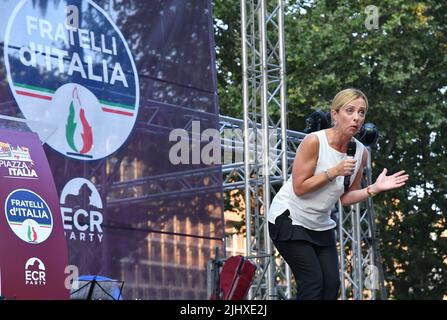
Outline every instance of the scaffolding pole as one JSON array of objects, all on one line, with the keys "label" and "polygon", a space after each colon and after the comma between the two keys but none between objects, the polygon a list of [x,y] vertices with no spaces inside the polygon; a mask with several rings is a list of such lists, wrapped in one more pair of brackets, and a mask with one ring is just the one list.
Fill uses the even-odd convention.
[{"label": "scaffolding pole", "polygon": [[[271,145],[272,136],[282,141],[281,148],[287,147],[285,134],[286,122],[286,101],[284,47],[283,1],[279,0],[274,3],[263,0],[241,0],[241,20],[243,95],[244,125],[245,194],[246,214],[246,256],[266,256],[257,261],[258,269],[253,286],[249,293],[249,299],[276,299],[279,293],[281,297],[290,297],[290,281],[286,281],[286,292],[277,293],[280,289],[276,284],[276,278],[278,274],[284,274],[284,268],[282,259],[275,259],[273,245],[268,235],[268,223],[266,217],[270,203],[272,190],[271,176],[286,178],[288,171],[287,150],[281,149],[281,167],[275,161],[278,154],[272,154],[272,150],[277,148]],[[274,109],[279,110],[277,122],[273,120],[270,114]],[[258,129],[257,123],[261,123],[261,133]],[[255,149],[254,155],[250,153],[250,149]],[[290,271],[285,274],[290,280]],[[254,144],[254,148],[249,145]]]},{"label": "scaffolding pole", "polygon": [[[378,246],[378,235],[376,234],[374,209],[372,199],[370,196],[367,200],[355,205],[351,205],[349,211],[345,212],[340,202],[338,206],[339,216],[338,234],[339,242],[340,271],[341,281],[341,299],[366,300],[387,299],[387,295],[384,280],[383,269],[381,264],[380,253]],[[362,186],[365,187],[371,184],[371,149],[368,147],[369,155],[362,179]]]}]

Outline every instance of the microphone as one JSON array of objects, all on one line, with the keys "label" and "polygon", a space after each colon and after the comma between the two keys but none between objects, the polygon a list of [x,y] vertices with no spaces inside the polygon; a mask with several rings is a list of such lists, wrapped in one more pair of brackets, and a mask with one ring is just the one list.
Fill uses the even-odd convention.
[{"label": "microphone", "polygon": [[[347,156],[349,156],[354,157],[356,152],[356,142],[354,141],[350,141],[348,144],[347,152]],[[345,176],[344,179],[344,191],[347,192],[349,188],[350,184],[350,177],[352,176]]]}]

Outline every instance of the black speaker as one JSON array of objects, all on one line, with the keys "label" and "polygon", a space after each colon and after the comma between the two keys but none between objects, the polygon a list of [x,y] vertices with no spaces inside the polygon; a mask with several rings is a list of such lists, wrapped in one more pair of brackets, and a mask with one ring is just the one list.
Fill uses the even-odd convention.
[{"label": "black speaker", "polygon": [[331,119],[330,112],[325,112],[318,109],[310,114],[305,120],[305,124],[306,126],[304,130],[302,131],[305,133],[309,133],[329,128],[331,123]]},{"label": "black speaker", "polygon": [[366,146],[373,146],[376,144],[379,137],[379,133],[377,127],[372,123],[367,122],[369,123],[364,123],[360,130],[356,136],[356,138],[360,141]]}]

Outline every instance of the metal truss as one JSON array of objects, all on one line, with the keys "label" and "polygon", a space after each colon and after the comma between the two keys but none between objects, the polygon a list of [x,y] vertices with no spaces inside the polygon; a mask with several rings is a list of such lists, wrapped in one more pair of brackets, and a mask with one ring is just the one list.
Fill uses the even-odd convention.
[{"label": "metal truss", "polygon": [[[235,175],[245,182],[247,256],[271,256],[256,261],[259,269],[248,299],[265,299],[292,298],[290,269],[280,256],[274,253],[273,247],[268,235],[266,213],[269,209],[271,197],[275,195],[280,182],[284,183],[291,172],[291,166],[296,149],[303,136],[292,136],[287,129],[284,29],[284,5],[282,0],[268,2],[267,0],[241,0],[241,18],[243,85],[244,129],[244,172],[238,171],[236,166],[232,166]],[[377,285],[380,281],[380,290],[382,298],[386,298],[383,282],[383,276],[378,259],[379,253],[375,239],[373,210],[371,198],[366,204],[367,210],[360,216],[358,204],[356,210],[344,216],[341,204],[339,209],[340,219],[339,227],[340,247],[344,249],[348,243],[353,244],[349,250],[340,250],[342,282],[342,299],[348,298],[347,290],[355,291],[353,299],[362,299],[366,282],[371,290],[371,299],[376,297]],[[269,156],[271,147],[268,142],[272,132],[277,134],[279,144],[276,144],[276,158]],[[368,278],[364,278],[363,268],[369,266]],[[256,132],[253,139],[250,135],[260,129],[258,123],[262,131],[261,139]],[[377,273],[380,277],[378,282],[375,277]],[[371,180],[369,162],[369,179],[367,183]],[[260,156],[250,157],[253,153]],[[276,115],[274,122],[272,115]]]},{"label": "metal truss", "polygon": [[[246,256],[255,258],[258,268],[253,285],[249,292],[248,299],[276,299],[283,287],[276,286],[278,274],[285,273],[286,278],[285,285],[286,290],[280,295],[289,297],[291,292],[290,281],[290,271],[287,267],[282,269],[282,259],[275,259],[273,255],[273,246],[268,235],[268,223],[266,218],[273,190],[270,173],[274,172],[273,176],[285,182],[287,178],[288,168],[286,138],[286,102],[284,36],[284,9],[282,0],[271,2],[264,0],[241,0],[242,72],[243,76],[244,144],[244,169],[242,176],[245,182],[246,246]],[[275,162],[269,153],[271,134],[280,131],[281,146]],[[254,134],[254,158],[250,157],[252,151],[249,143],[252,139],[249,134]],[[258,123],[262,124],[259,129]],[[276,115],[275,120],[272,115]]]},{"label": "metal truss", "polygon": [[209,168],[183,171],[151,176],[138,179],[129,180],[113,183],[109,194],[108,207],[112,207],[126,205],[143,203],[153,200],[168,199],[177,198],[182,196],[214,192],[220,192],[222,188],[221,176],[221,171],[219,167],[211,167]]},{"label": "metal truss", "polygon": [[[243,120],[220,115],[220,123],[221,143],[222,151],[224,155],[222,167],[223,175],[223,185],[224,191],[235,189],[242,189],[245,185],[245,164],[243,160],[244,151]],[[274,139],[270,140],[269,150],[270,164],[270,185],[281,185],[285,182],[282,174],[282,160],[283,154],[286,156],[287,177],[289,176],[297,148],[299,144],[306,135],[300,132],[290,130],[286,130],[286,139],[282,139],[281,129],[270,127],[269,132]],[[262,157],[262,153],[256,147],[254,135],[254,130],[249,130],[247,147],[250,161],[254,164],[254,159]],[[282,149],[283,140],[285,143],[287,152],[283,153]],[[259,181],[264,181],[264,175],[259,175]],[[262,130],[260,124],[257,124],[258,130]],[[258,145],[258,148],[262,147]]]},{"label": "metal truss", "polygon": [[[372,199],[370,198],[366,201],[350,206],[350,208],[346,213],[340,201],[338,205],[339,218],[338,225],[338,230],[341,282],[341,300],[349,299],[358,300],[369,299],[374,300],[378,299],[383,300],[387,300],[387,294],[384,282],[384,278],[380,254],[378,247],[378,236],[375,226],[375,214]],[[362,183],[364,187],[371,184],[371,150],[369,150],[368,162],[364,172]]]}]

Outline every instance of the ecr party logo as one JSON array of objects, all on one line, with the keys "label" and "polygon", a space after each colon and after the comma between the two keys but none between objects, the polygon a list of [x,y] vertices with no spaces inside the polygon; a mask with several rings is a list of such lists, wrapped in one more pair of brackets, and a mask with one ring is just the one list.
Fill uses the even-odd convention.
[{"label": "ecr party logo", "polygon": [[65,236],[70,240],[78,241],[95,242],[102,243],[103,231],[102,227],[103,217],[102,213],[103,205],[101,197],[94,184],[85,178],[74,178],[68,182],[62,190],[60,198],[61,212],[63,220]]},{"label": "ecr party logo", "polygon": [[25,118],[30,120],[28,124],[32,130],[44,136],[48,134],[48,127],[56,128],[45,142],[55,150],[70,158],[81,160],[95,160],[107,157],[123,145],[132,131],[138,114],[139,102],[139,80],[134,61],[125,39],[115,24],[107,15],[103,9],[90,0],[45,1],[45,11],[32,0],[23,0],[18,3],[10,17],[6,28],[4,49],[5,63],[9,85],[16,101]]},{"label": "ecr party logo", "polygon": [[44,263],[40,259],[36,257],[29,258],[25,265],[25,284],[28,285],[46,285],[46,271]]},{"label": "ecr party logo", "polygon": [[28,243],[37,244],[44,242],[51,234],[53,227],[53,221],[51,212],[46,202],[37,194],[32,191],[25,189],[18,189],[11,192],[5,200],[5,211],[7,222],[14,233],[22,240]]}]

